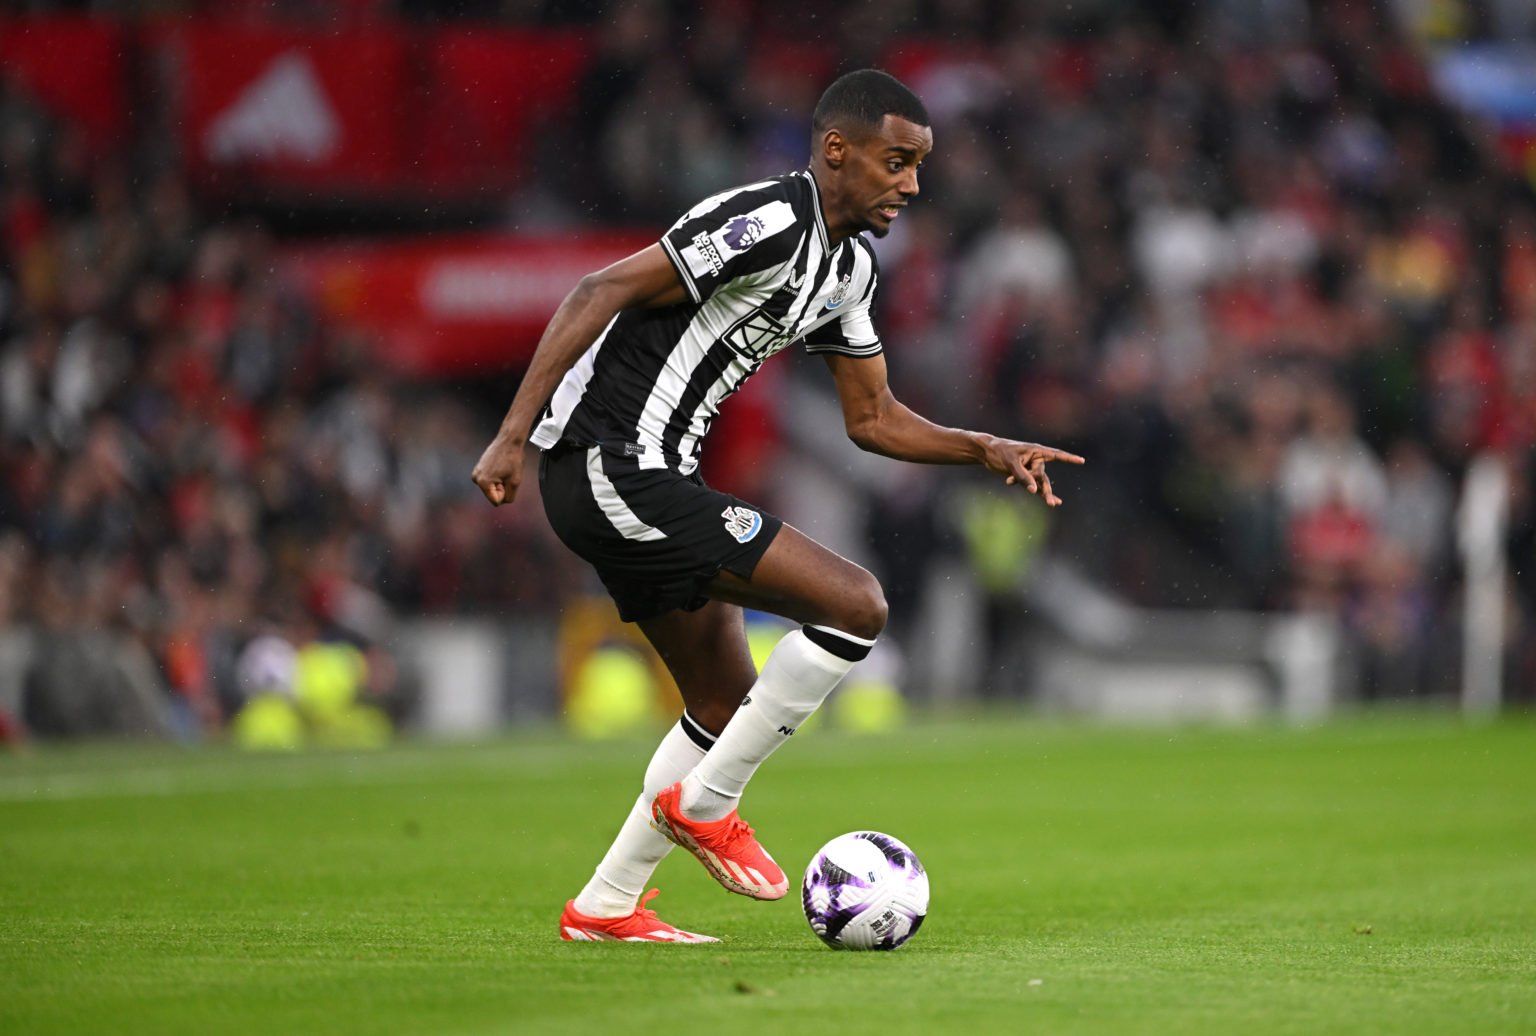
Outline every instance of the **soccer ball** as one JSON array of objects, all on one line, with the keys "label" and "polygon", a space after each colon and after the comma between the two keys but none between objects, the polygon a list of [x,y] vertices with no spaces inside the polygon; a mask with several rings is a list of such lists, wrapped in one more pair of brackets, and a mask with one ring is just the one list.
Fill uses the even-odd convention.
[{"label": "soccer ball", "polygon": [[835,949],[870,950],[895,950],[917,932],[927,913],[930,882],[917,856],[897,838],[878,832],[862,831],[842,835],[828,842],[812,859],[802,881],[802,906],[811,928],[822,940]]}]

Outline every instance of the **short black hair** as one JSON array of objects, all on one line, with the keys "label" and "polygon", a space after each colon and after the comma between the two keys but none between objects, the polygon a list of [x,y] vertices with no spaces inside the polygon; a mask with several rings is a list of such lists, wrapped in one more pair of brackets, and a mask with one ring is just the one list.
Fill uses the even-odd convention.
[{"label": "short black hair", "polygon": [[931,125],[927,110],[914,93],[894,77],[882,71],[870,68],[847,73],[833,82],[822,95],[814,111],[812,122],[814,132],[820,134],[837,124],[849,131],[859,130],[876,131],[887,115],[893,115],[921,126]]}]

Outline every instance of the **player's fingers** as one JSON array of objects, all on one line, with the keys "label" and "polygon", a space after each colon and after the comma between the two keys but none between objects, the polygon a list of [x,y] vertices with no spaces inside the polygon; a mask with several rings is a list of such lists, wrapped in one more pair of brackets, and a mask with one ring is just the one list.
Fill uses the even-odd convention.
[{"label": "player's fingers", "polygon": [[1048,505],[1052,507],[1058,506],[1062,501],[1054,492],[1049,479],[1042,470],[1040,477],[1043,498]]},{"label": "player's fingers", "polygon": [[476,478],[475,482],[489,502],[494,505],[498,505],[503,502],[505,495],[504,485],[498,480],[486,478]]},{"label": "player's fingers", "polygon": [[1022,483],[1030,493],[1037,493],[1039,488],[1035,477],[1028,467],[1020,465],[1008,480],[1008,484]]},{"label": "player's fingers", "polygon": [[1044,448],[1044,452],[1049,455],[1044,459],[1053,460],[1057,460],[1080,465],[1085,464],[1085,459],[1081,456],[1065,451],[1052,448]]},{"label": "player's fingers", "polygon": [[1039,484],[1041,496],[1049,502],[1054,496],[1049,478],[1046,471],[1046,458],[1037,456],[1031,462],[1029,469]]}]

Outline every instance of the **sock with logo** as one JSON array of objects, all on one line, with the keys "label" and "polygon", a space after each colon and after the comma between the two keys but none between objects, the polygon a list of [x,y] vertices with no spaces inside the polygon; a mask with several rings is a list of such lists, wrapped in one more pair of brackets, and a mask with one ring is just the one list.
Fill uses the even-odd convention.
[{"label": "sock with logo", "polygon": [[830,628],[807,625],[784,636],[770,655],[748,695],[709,751],[682,783],[681,810],[690,820],[719,820],[735,808],[746,785],[756,770],[821,704],[853,665],[867,655],[874,643]]},{"label": "sock with logo", "polygon": [[715,742],[715,737],[685,713],[662,740],[646,769],[642,791],[609,849],[590,880],[574,902],[576,911],[590,917],[609,918],[626,916],[634,911],[638,900],[656,867],[672,848],[672,843],[651,826],[651,807],[656,794],[691,771]]}]

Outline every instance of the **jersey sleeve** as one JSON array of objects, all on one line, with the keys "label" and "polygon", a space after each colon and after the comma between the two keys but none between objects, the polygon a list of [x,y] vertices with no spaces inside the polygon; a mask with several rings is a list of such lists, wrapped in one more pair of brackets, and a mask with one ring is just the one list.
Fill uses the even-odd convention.
[{"label": "jersey sleeve", "polygon": [[681,217],[661,238],[661,244],[694,302],[700,303],[729,282],[758,273],[786,262],[798,241],[795,212],[780,185],[770,182],[712,196]]},{"label": "jersey sleeve", "polygon": [[804,350],[810,354],[833,352],[856,357],[869,357],[883,353],[883,347],[874,326],[872,314],[878,286],[878,264],[872,250],[861,240],[849,286],[849,298],[842,305],[847,308],[839,317],[814,329],[804,337]]}]

